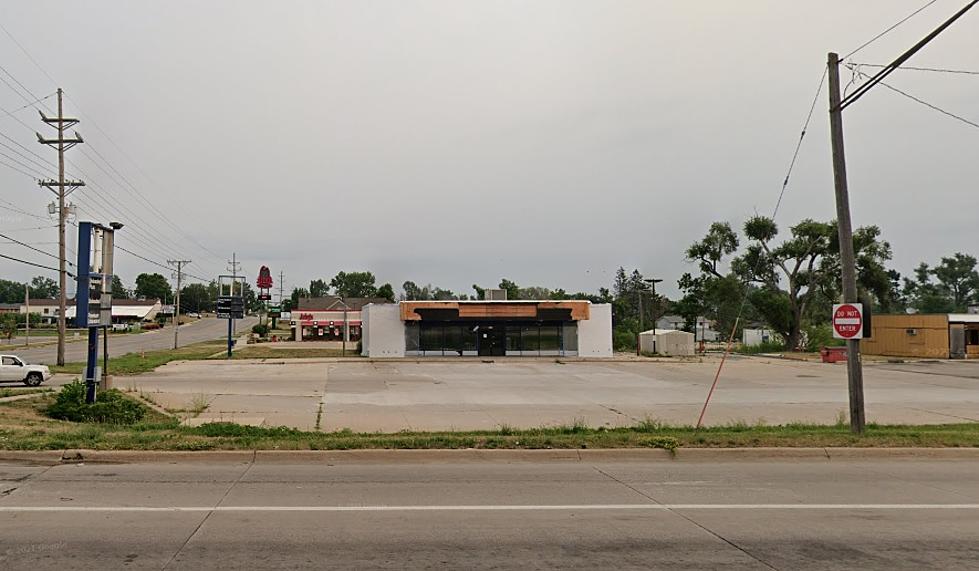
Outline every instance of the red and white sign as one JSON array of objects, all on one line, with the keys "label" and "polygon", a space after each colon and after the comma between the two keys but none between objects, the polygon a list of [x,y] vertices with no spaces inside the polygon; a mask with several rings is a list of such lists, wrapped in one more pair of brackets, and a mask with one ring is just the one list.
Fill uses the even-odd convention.
[{"label": "red and white sign", "polygon": [[862,304],[834,304],[833,309],[832,317],[833,337],[840,339],[859,339],[863,338],[863,311]]}]

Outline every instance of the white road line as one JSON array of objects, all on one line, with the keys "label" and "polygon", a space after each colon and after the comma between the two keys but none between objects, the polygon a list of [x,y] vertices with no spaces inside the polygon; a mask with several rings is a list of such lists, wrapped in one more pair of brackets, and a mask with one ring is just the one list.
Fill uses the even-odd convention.
[{"label": "white road line", "polygon": [[379,506],[168,506],[161,507],[143,506],[0,506],[0,512],[229,512],[400,512],[423,511],[572,511],[595,510],[651,510],[656,511],[679,510],[979,510],[979,504],[585,504],[581,505],[431,505]]}]

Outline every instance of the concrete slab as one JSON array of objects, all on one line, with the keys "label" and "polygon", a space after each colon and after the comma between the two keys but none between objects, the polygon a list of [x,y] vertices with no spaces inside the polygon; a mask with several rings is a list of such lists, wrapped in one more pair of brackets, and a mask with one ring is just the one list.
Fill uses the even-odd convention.
[{"label": "concrete slab", "polygon": [[[719,364],[715,358],[683,361],[559,362],[543,360],[497,359],[490,364],[479,361],[361,361],[254,363],[211,361],[171,364],[131,381],[169,408],[191,408],[188,403],[207,394],[211,404],[200,419],[262,418],[266,424],[313,428],[322,403],[321,430],[332,431],[347,428],[356,431],[445,430],[493,429],[503,425],[524,428],[584,423],[593,426],[631,426],[647,418],[671,424],[688,425],[695,423]],[[847,411],[846,367],[820,363],[734,356],[726,364],[706,418],[707,424],[807,422],[833,424]],[[906,364],[874,363],[865,367],[868,419],[875,422],[921,424],[979,421],[979,362],[938,362]]]}]

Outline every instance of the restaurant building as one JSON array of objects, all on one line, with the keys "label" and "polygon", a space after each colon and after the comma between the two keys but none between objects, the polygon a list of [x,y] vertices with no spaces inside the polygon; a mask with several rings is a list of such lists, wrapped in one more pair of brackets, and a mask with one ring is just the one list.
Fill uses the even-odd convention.
[{"label": "restaurant building", "polygon": [[369,304],[391,304],[384,298],[343,298],[336,296],[326,296],[311,298],[300,298],[297,307],[291,310],[291,318],[292,339],[298,341],[360,341],[362,334],[362,308]]}]

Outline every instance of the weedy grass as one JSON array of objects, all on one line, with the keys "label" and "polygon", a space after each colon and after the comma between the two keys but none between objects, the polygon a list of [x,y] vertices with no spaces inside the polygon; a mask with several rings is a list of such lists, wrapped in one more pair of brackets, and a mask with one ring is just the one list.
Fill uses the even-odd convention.
[{"label": "weedy grass", "polygon": [[147,409],[141,420],[129,425],[54,420],[42,413],[56,399],[53,394],[36,398],[0,404],[0,449],[35,450],[82,448],[109,450],[257,450],[438,449],[570,449],[593,448],[657,448],[669,450],[685,447],[709,447],[716,448],[772,446],[777,447],[979,447],[979,423],[913,426],[869,424],[865,435],[852,435],[847,426],[799,424],[769,425],[743,422],[697,429],[689,426],[672,426],[648,417],[634,426],[612,427],[589,427],[583,418],[575,418],[565,425],[521,429],[502,423],[496,430],[377,433],[358,433],[345,429],[334,432],[308,431],[285,427],[255,427],[226,422],[209,423],[198,426],[182,426],[178,419]]}]

